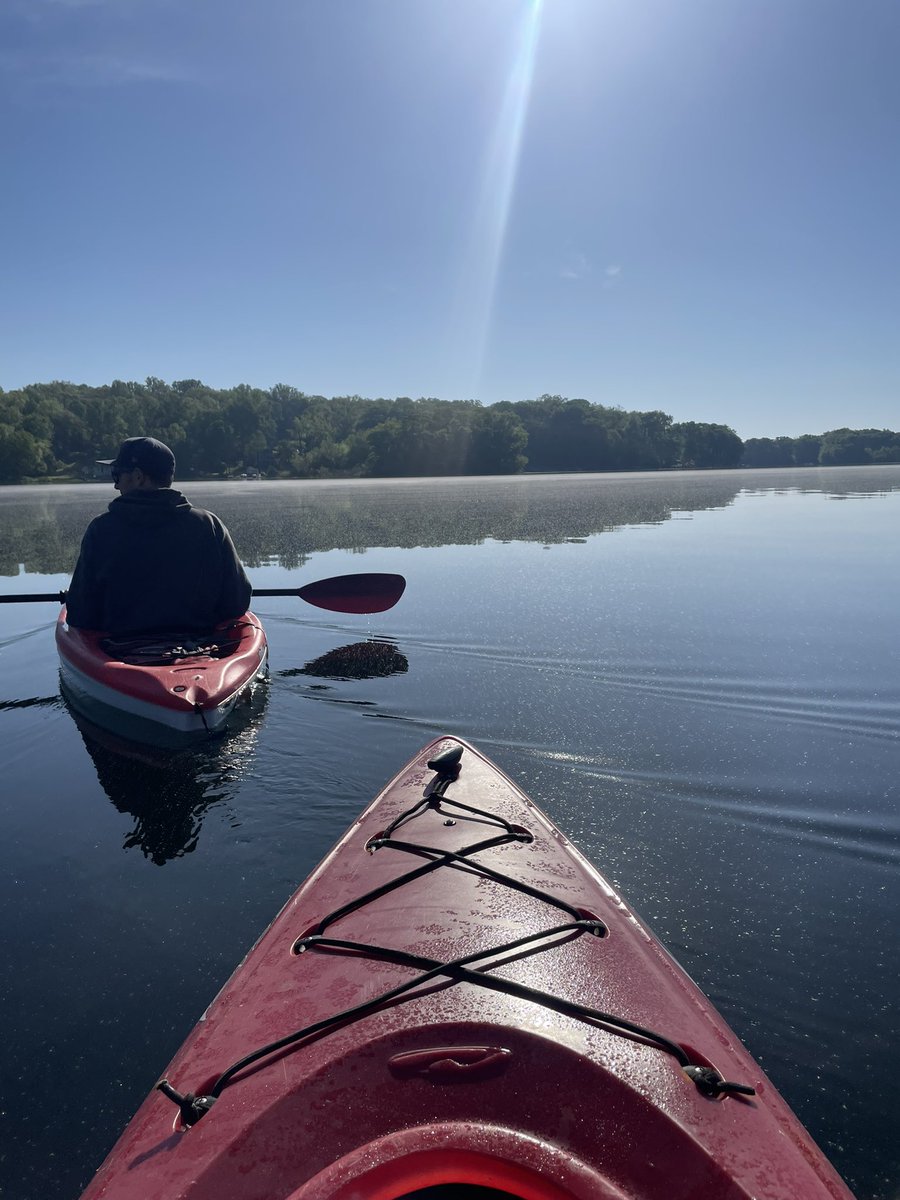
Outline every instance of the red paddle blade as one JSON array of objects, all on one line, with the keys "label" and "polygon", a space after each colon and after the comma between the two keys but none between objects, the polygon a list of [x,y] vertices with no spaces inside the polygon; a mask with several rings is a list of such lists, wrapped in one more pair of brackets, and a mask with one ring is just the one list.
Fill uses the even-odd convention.
[{"label": "red paddle blade", "polygon": [[356,573],[313,582],[298,589],[297,595],[309,604],[331,611],[361,614],[379,613],[392,608],[403,594],[406,584],[404,577],[396,574],[378,573]]}]

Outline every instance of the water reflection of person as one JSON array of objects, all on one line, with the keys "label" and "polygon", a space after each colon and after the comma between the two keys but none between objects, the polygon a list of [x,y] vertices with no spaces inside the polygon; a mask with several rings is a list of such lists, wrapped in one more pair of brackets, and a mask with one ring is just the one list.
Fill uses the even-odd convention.
[{"label": "water reflection of person", "polygon": [[147,859],[159,866],[196,850],[203,821],[208,809],[227,801],[243,774],[255,740],[256,723],[237,729],[213,741],[175,753],[133,743],[102,730],[70,709],[94,766],[99,783],[117,810],[135,818],[134,827],[124,840],[123,849],[139,848]]}]

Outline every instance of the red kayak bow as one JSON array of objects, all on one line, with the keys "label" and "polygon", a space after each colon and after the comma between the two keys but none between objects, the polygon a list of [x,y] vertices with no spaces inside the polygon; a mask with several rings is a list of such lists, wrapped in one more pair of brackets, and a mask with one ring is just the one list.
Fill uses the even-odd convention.
[{"label": "red kayak bow", "polygon": [[851,1200],[849,1192],[738,1038],[632,911],[538,808],[491,762],[465,742],[442,738],[422,750],[379,795],[287,904],[195,1028],[85,1193],[85,1200],[260,1200],[274,1196],[297,1200],[395,1200],[432,1195],[530,1200],[815,1200]]}]

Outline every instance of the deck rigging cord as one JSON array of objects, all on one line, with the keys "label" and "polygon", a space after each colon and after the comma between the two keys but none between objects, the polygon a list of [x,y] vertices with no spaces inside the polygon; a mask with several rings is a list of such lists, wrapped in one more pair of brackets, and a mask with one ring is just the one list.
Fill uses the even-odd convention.
[{"label": "deck rigging cord", "polygon": [[[455,984],[465,982],[533,1002],[561,1014],[592,1022],[612,1033],[642,1041],[671,1055],[704,1096],[755,1095],[752,1086],[726,1081],[713,1067],[695,1064],[684,1047],[661,1034],[622,1018],[487,972],[472,968],[479,960],[498,959],[532,945],[538,953],[587,933],[602,939],[609,931],[600,919],[543,890],[524,883],[471,859],[477,852],[513,842],[533,842],[533,836],[522,826],[512,824],[496,814],[470,806],[445,795],[448,787],[458,776],[463,747],[456,745],[438,755],[426,765],[437,773],[426,787],[423,797],[399,816],[365,847],[372,854],[385,847],[424,857],[428,861],[334,910],[292,944],[294,955],[317,949],[349,952],[418,969],[420,974],[366,1001],[319,1020],[255,1050],[228,1067],[205,1094],[180,1093],[164,1078],[155,1087],[179,1107],[184,1125],[191,1126],[204,1116],[235,1077],[252,1065],[299,1042],[365,1016],[383,1006],[443,976]],[[527,894],[569,914],[570,921],[444,962],[399,949],[326,936],[325,931],[332,923],[410,882],[443,867],[467,871]],[[393,838],[395,831],[429,809],[445,815],[447,825],[456,824],[452,811],[498,827],[498,834],[453,852]]]},{"label": "deck rigging cord", "polygon": [[233,623],[212,633],[202,634],[192,638],[182,633],[161,633],[105,638],[100,643],[102,649],[116,660],[132,665],[167,665],[173,661],[201,657],[223,658],[232,653],[240,644],[240,638],[235,636],[225,639],[222,635],[233,634],[241,628],[255,623],[242,620]]}]

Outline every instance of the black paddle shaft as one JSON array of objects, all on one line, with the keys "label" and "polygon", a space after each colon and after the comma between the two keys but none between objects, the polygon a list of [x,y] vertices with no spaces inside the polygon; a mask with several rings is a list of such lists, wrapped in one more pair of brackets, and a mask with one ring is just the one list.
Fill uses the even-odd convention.
[{"label": "black paddle shaft", "polygon": [[[295,596],[310,604],[330,611],[362,614],[383,612],[395,605],[402,595],[406,585],[403,576],[387,573],[356,573],[313,582],[300,587],[286,588],[253,589],[253,597],[282,596]],[[64,605],[67,595],[66,590],[53,593],[27,593],[16,595],[0,595],[0,603],[51,602]]]}]

